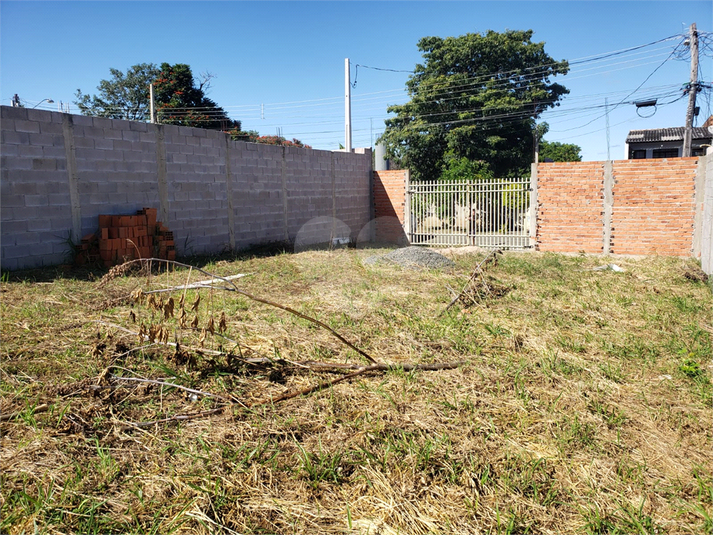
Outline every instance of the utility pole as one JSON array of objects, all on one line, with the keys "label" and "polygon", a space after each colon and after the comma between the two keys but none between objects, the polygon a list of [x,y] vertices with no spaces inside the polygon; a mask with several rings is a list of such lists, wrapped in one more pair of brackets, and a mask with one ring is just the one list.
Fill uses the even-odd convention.
[{"label": "utility pole", "polygon": [[149,87],[150,91],[150,123],[154,124],[156,122],[155,115],[155,107],[154,86],[152,82]]},{"label": "utility pole", "polygon": [[607,152],[607,161],[611,160],[610,153],[610,136],[609,115],[608,102],[608,98],[605,98],[605,104],[606,130]]},{"label": "utility pole", "polygon": [[345,60],[345,152],[351,152],[352,148],[352,138],[351,115],[351,94],[350,71],[350,61],[348,57]]},{"label": "utility pole", "polygon": [[690,157],[692,150],[692,131],[697,89],[698,67],[698,35],[695,22],[690,27],[690,37],[691,65],[689,91],[689,98],[686,116],[686,120],[684,134],[683,150],[682,157]]}]

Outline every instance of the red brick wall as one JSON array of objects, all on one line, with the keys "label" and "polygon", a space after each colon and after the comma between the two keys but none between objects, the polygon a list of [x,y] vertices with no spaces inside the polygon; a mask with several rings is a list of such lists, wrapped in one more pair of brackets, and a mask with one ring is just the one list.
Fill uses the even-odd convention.
[{"label": "red brick wall", "polygon": [[373,191],[375,214],[375,241],[380,242],[385,242],[402,244],[407,241],[403,226],[404,222],[404,217],[407,179],[408,170],[391,170],[389,171],[373,171],[374,183]]},{"label": "red brick wall", "polygon": [[670,256],[688,256],[692,253],[695,210],[695,186],[697,158],[675,158],[656,160],[635,160],[617,161],[614,165],[614,203],[612,215],[612,229],[611,252],[643,255],[656,254]]},{"label": "red brick wall", "polygon": [[538,164],[538,183],[537,248],[541,251],[603,253],[603,199],[604,167],[603,162],[558,162]]},{"label": "red brick wall", "polygon": [[[687,256],[692,254],[695,211],[695,187],[698,158],[682,158],[642,160],[624,160],[612,162],[613,196],[609,249],[611,253],[648,255]],[[605,253],[604,178],[604,162],[571,162],[567,163],[543,163],[538,165],[538,211],[537,248],[543,251]]]}]

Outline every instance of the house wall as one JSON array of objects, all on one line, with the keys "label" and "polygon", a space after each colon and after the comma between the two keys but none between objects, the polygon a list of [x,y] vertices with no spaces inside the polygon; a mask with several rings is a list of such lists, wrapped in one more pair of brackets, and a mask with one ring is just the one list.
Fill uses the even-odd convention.
[{"label": "house wall", "polygon": [[83,235],[97,231],[99,214],[128,214],[147,206],[159,208],[159,218],[174,234],[178,254],[210,254],[272,241],[299,240],[304,244],[330,240],[336,226],[353,241],[371,218],[371,150],[358,149],[353,153],[323,151],[237,142],[220,132],[168,125],[156,125],[4,106],[0,107],[1,153],[1,196],[0,260],[3,270],[52,265],[65,261],[70,250],[69,239],[76,244]]},{"label": "house wall", "polygon": [[573,252],[684,256],[699,255],[701,246],[694,243],[694,234],[701,232],[702,218],[697,224],[697,195],[700,200],[705,182],[705,166],[699,166],[699,157],[687,158],[599,162],[542,163],[538,167],[537,248],[542,251]]},{"label": "house wall", "polygon": [[677,149],[679,157],[682,152],[682,141],[677,141],[660,142],[638,143],[627,143],[627,159],[632,159],[631,156],[632,152],[636,150],[646,150],[646,159],[653,159],[653,150],[666,149]]}]

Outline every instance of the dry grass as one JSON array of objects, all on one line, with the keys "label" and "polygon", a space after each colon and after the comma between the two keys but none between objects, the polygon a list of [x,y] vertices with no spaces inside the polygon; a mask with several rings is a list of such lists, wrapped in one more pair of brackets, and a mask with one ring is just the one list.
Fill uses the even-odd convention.
[{"label": "dry grass", "polygon": [[[2,283],[2,420],[0,532],[19,533],[384,533],[710,533],[713,529],[711,338],[713,317],[710,287],[695,277],[694,262],[665,258],[619,259],[545,254],[507,254],[487,270],[487,285],[498,292],[472,291],[467,304],[440,315],[452,298],[447,287],[460,289],[484,254],[454,256],[455,271],[421,272],[387,265],[363,266],[360,258],[376,251],[341,250],[207,263],[201,267],[222,276],[249,273],[235,285],[321,320],[382,363],[468,362],[455,370],[405,372],[400,369],[361,376],[312,394],[272,404],[255,403],[335,377],[289,363],[311,360],[365,364],[357,353],[312,323],[230,292],[206,289],[185,291],[186,328],[179,327],[181,290],[159,296],[174,299],[174,316],[127,297],[133,293],[205,278],[186,269],[150,276],[133,274],[102,283],[72,278],[73,272],[26,273]],[[222,401],[155,384],[110,381],[110,375],[156,379],[235,400],[228,410],[193,420],[138,428],[126,425],[216,408]],[[182,350],[143,341],[109,324],[135,331],[158,324]],[[626,272],[591,270],[613,260]],[[273,358],[272,365],[248,365],[245,358]],[[190,329],[197,295],[198,328]],[[226,332],[218,333],[221,314],[226,316]],[[219,355],[193,351],[201,345]]]}]

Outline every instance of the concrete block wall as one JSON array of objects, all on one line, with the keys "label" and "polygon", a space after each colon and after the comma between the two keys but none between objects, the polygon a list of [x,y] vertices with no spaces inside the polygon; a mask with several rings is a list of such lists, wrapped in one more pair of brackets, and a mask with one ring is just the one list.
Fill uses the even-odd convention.
[{"label": "concrete block wall", "polygon": [[232,141],[221,132],[167,125],[158,125],[2,106],[0,110],[2,157],[0,249],[2,269],[17,269],[62,263],[70,252],[69,239],[77,244],[83,235],[96,231],[98,214],[128,214],[145,207],[159,208],[158,219],[174,232],[177,254],[209,254],[274,241],[294,240],[300,232],[308,241],[324,239],[324,232],[301,232],[307,222],[320,217],[331,217],[353,240],[371,218],[371,150],[350,153],[279,147]]},{"label": "concrete block wall", "polygon": [[62,263],[69,252],[68,241],[71,237],[72,215],[66,155],[63,132],[62,117],[38,110],[2,107],[0,141],[0,245],[2,249],[2,269],[15,269],[27,263],[33,265]]},{"label": "concrete block wall", "polygon": [[699,157],[685,158],[591,162],[541,163],[537,165],[537,249],[544,251],[680,256],[700,256],[700,239],[695,236],[702,231],[703,219],[699,213],[697,198],[702,197],[705,180],[705,166],[699,165]]},{"label": "concrete block wall", "polygon": [[373,192],[375,217],[374,222],[374,241],[379,242],[406,244],[408,240],[405,232],[406,226],[406,190],[409,178],[408,170],[389,170],[387,171],[374,171],[374,183]]}]

